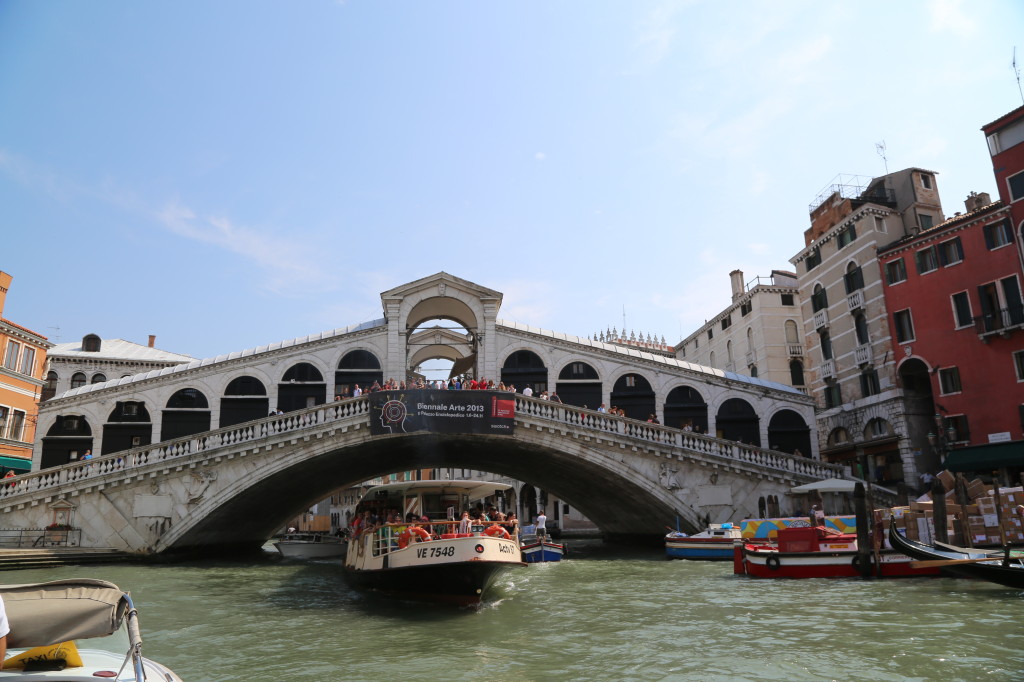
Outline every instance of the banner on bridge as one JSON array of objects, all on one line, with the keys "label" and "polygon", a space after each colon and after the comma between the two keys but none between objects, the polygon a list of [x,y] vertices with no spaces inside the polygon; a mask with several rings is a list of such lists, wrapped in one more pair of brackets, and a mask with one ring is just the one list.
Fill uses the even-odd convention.
[{"label": "banner on bridge", "polygon": [[459,433],[505,435],[512,435],[514,431],[515,401],[513,393],[498,391],[464,390],[458,391],[436,390],[411,390],[407,391],[381,391],[370,394],[369,399],[371,415],[371,434],[376,435],[422,431],[442,433]]}]

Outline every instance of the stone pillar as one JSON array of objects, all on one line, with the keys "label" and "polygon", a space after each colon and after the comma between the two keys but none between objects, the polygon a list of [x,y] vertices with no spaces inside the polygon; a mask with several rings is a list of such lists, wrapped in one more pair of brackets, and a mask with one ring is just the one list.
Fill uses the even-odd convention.
[{"label": "stone pillar", "polygon": [[478,321],[478,335],[482,336],[478,345],[478,354],[476,363],[477,377],[484,377],[495,380],[496,384],[500,379],[500,369],[497,364],[497,346],[496,319],[500,300],[495,298],[481,298],[483,309],[483,319]]},{"label": "stone pillar", "polygon": [[383,300],[384,309],[388,331],[387,336],[387,347],[386,356],[383,360],[383,372],[385,380],[389,377],[393,377],[399,380],[405,380],[407,373],[407,334],[400,314],[402,300],[397,298]]}]

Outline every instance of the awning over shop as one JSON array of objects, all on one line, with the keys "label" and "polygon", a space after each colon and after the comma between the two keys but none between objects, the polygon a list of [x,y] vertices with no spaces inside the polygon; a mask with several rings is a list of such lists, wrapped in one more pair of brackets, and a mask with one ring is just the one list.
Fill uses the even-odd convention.
[{"label": "awning over shop", "polygon": [[18,472],[23,473],[30,471],[31,467],[31,460],[16,457],[0,456],[0,468],[14,470]]},{"label": "awning over shop", "polygon": [[945,468],[951,471],[960,472],[981,472],[990,471],[1004,467],[1017,467],[1024,468],[1024,441],[1016,441],[957,448],[950,451],[945,460]]}]

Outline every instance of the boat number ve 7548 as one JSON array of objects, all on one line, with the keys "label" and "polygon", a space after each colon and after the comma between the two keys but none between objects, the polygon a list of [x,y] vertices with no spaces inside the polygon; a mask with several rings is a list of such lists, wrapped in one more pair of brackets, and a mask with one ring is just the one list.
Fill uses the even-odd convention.
[{"label": "boat number ve 7548", "polygon": [[437,557],[454,556],[454,546],[447,546],[445,547],[420,547],[416,549],[416,554],[417,558],[432,558]]}]

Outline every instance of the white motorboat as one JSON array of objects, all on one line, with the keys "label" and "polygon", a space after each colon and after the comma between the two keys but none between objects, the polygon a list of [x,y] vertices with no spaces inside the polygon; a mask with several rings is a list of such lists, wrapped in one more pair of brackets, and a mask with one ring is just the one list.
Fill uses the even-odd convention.
[{"label": "white motorboat", "polygon": [[288,533],[273,543],[275,547],[282,557],[292,559],[308,559],[340,556],[345,553],[346,546],[342,538],[323,533],[309,532],[299,532],[297,533]]},{"label": "white motorboat", "polygon": [[[163,665],[142,656],[142,645],[137,612],[128,594],[110,582],[90,579],[74,579],[22,585],[0,585],[0,596],[3,600],[11,630],[8,636],[8,655],[0,672],[0,680],[77,682],[108,678],[126,682],[181,682],[181,678]],[[97,638],[93,646],[82,645],[82,641]]]},{"label": "white motorboat", "polygon": [[510,488],[503,484],[474,481],[433,480],[396,483],[377,486],[368,490],[357,508],[358,513],[369,510],[385,518],[388,510],[398,510],[421,521],[400,523],[378,523],[369,528],[360,528],[350,540],[344,565],[346,578],[353,586],[380,591],[404,598],[470,605],[480,602],[498,577],[509,569],[525,566],[518,542],[498,523],[476,525],[468,532],[460,532],[456,514],[469,507],[470,502]]}]

